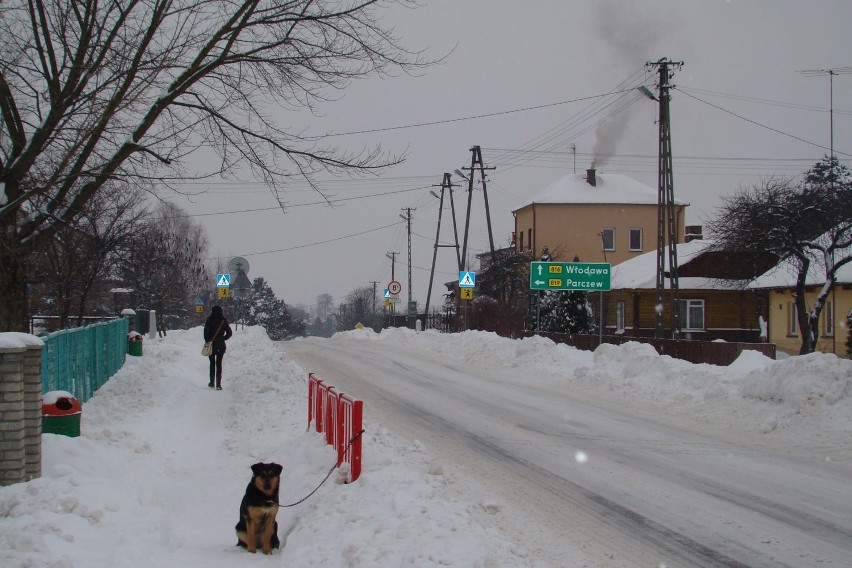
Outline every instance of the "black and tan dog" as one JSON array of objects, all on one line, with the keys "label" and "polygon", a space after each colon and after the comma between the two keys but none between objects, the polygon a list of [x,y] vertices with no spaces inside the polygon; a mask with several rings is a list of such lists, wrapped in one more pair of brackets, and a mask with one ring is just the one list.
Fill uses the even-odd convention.
[{"label": "black and tan dog", "polygon": [[283,467],[276,463],[256,463],[251,468],[254,476],[248,485],[240,507],[240,519],[235,527],[238,539],[237,545],[245,548],[253,554],[260,547],[264,554],[270,554],[273,548],[279,548],[278,527],[276,517],[279,507],[279,493],[280,477]]}]

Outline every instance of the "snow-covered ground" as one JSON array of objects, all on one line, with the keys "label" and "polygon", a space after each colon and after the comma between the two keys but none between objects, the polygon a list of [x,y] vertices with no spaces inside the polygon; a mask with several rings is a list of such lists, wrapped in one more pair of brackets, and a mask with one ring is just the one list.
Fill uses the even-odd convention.
[{"label": "snow-covered ground", "polygon": [[[402,437],[371,418],[366,400],[363,476],[353,485],[337,484],[335,476],[303,504],[281,510],[278,517],[283,546],[270,557],[250,557],[236,543],[233,528],[252,462],[273,460],[285,466],[280,500],[289,504],[311,492],[337,459],[320,435],[306,430],[307,371],[297,366],[260,328],[239,329],[228,344],[222,392],[207,389],[207,359],[200,356],[201,328],[172,332],[164,339],[145,339],[143,357],[129,357],[125,366],[83,406],[81,438],[43,435],[43,477],[30,482],[0,488],[0,567],[126,567],[179,566],[187,568],[245,566],[248,560],[261,566],[384,567],[460,566],[478,568],[552,566],[508,537],[481,512],[495,504],[466,498],[422,443]],[[775,361],[747,352],[728,368],[695,365],[660,356],[644,345],[603,346],[594,353],[578,351],[540,338],[511,340],[480,332],[449,335],[393,329],[378,335],[363,329],[340,337],[385,343],[389,349],[414,347],[438,361],[457,360],[491,369],[514,369],[527,384],[566,381],[586,393],[688,416],[711,430],[744,432],[780,444],[807,446],[827,460],[852,462],[852,361],[821,354]],[[581,566],[571,558],[564,558],[563,567]]]}]

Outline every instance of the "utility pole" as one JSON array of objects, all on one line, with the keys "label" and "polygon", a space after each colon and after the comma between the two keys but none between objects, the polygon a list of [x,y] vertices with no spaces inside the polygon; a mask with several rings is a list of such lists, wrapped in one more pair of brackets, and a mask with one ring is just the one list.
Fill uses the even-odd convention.
[{"label": "utility pole", "polygon": [[392,267],[391,272],[392,273],[391,280],[395,280],[395,259],[397,254],[398,256],[399,252],[394,251],[396,252],[387,252],[386,254],[387,258],[391,259],[392,263]]},{"label": "utility pole", "polygon": [[573,156],[573,173],[576,174],[576,144],[571,143],[571,148]]},{"label": "utility pole", "polygon": [[646,63],[647,67],[655,66],[659,68],[659,152],[658,179],[658,226],[656,289],[657,293],[655,337],[664,338],[663,313],[663,298],[665,278],[665,248],[668,241],[668,257],[672,320],[672,338],[677,339],[680,335],[679,310],[679,287],[677,253],[677,227],[674,198],[670,114],[669,105],[672,73],[670,67],[681,67],[684,62],[672,62],[662,57],[659,61]]},{"label": "utility pole", "polygon": [[[396,256],[400,252],[387,252],[386,256],[392,260],[391,269],[391,280],[394,281],[395,279],[395,260]],[[389,319],[389,325],[394,328],[395,324],[395,302],[392,302],[391,305]]]},{"label": "utility pole", "polygon": [[[437,255],[438,247],[454,247],[456,251],[457,265],[461,265],[458,236],[452,189],[454,186],[451,181],[451,173],[444,173],[441,185],[441,192],[439,198],[439,210],[436,235],[434,247],[433,258],[425,308],[425,312],[428,318],[432,288],[433,284]],[[445,191],[449,194],[455,240],[455,245],[440,245],[439,242]],[[432,190],[432,195],[438,197]]]},{"label": "utility pole", "polygon": [[485,170],[494,170],[494,167],[485,167],[483,161],[480,146],[473,146],[470,150],[472,154],[471,163],[471,167],[462,169],[469,171],[468,177],[457,170],[455,172],[468,181],[468,198],[463,245],[461,257],[461,261],[465,265],[460,267],[460,271],[467,267],[467,250],[474,179],[473,173],[477,168],[479,169],[483,192],[485,206],[487,227],[491,254],[493,259],[495,249],[494,245],[487,191]]},{"label": "utility pole", "polygon": [[[468,171],[468,176],[455,169],[456,174],[468,181],[468,196],[463,243],[459,266],[459,272],[468,269],[468,242],[474,181],[474,172],[478,167],[483,192],[491,258],[493,262],[495,252],[488,199],[487,195],[486,170],[494,170],[494,167],[485,167],[482,157],[481,149],[479,145],[471,147],[471,166],[460,168]],[[464,329],[467,329],[467,303],[464,303]],[[460,307],[460,289],[457,289],[456,298],[457,314]]]},{"label": "utility pole", "polygon": [[373,286],[373,300],[372,311],[375,316],[376,313],[376,304],[377,286],[379,282],[377,281],[371,281],[371,282]]},{"label": "utility pole", "polygon": [[412,255],[411,232],[412,211],[417,210],[413,208],[410,207],[402,209],[407,213],[399,216],[407,221],[408,248],[408,299],[407,306],[408,324],[411,329],[412,325],[412,273]]}]

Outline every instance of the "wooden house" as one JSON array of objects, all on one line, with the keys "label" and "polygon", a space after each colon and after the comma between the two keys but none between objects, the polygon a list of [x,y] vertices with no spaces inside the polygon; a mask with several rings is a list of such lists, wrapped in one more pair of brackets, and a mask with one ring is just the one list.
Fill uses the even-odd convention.
[{"label": "wooden house", "polygon": [[[772,265],[773,259],[767,258],[756,264],[742,262],[735,253],[712,250],[712,240],[694,240],[677,245],[678,271],[678,316],[682,338],[709,341],[717,340],[751,342],[762,341],[761,316],[765,322],[767,306],[749,286],[752,279]],[[665,277],[662,302],[658,301],[657,284],[657,252],[655,250],[612,267],[611,292],[604,294],[605,334],[623,334],[641,337],[655,336],[659,311],[661,315],[665,338],[673,338],[672,297],[670,279]],[[664,254],[667,275],[669,270],[667,248]],[[595,294],[590,294],[590,301],[595,302]]]}]

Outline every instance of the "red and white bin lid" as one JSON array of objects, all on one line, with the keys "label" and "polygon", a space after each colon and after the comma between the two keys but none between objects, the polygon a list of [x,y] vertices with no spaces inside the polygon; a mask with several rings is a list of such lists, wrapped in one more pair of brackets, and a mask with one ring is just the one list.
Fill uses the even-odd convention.
[{"label": "red and white bin lid", "polygon": [[57,390],[46,393],[42,395],[43,414],[53,416],[62,416],[78,414],[82,413],[82,407],[79,401],[70,393],[66,391]]}]

